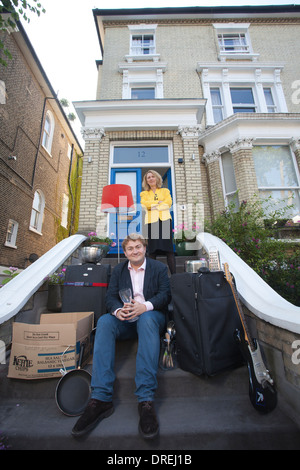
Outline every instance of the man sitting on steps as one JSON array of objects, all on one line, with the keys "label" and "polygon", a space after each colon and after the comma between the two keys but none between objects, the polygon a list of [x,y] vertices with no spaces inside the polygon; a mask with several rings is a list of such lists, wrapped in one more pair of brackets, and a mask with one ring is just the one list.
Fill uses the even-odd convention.
[{"label": "man sitting on steps", "polygon": [[[113,271],[107,293],[106,300],[107,309],[110,313],[103,315],[98,319],[94,348],[91,398],[86,409],[73,428],[72,435],[76,437],[82,436],[93,429],[102,419],[111,415],[114,410],[112,400],[115,375],[114,371],[115,349],[115,343],[117,339],[129,339],[138,337],[138,347],[136,359],[136,373],[135,377],[136,387],[135,393],[138,399],[139,425],[139,432],[144,438],[149,439],[156,437],[159,430],[159,426],[154,407],[154,396],[157,386],[157,373],[160,349],[160,336],[163,332],[166,322],[166,315],[171,296],[167,267],[160,262],[146,257],[146,241],[140,234],[131,234],[124,239],[122,247],[127,260],[117,265]],[[119,295],[119,290],[130,287],[133,294],[132,303],[123,304]]]}]

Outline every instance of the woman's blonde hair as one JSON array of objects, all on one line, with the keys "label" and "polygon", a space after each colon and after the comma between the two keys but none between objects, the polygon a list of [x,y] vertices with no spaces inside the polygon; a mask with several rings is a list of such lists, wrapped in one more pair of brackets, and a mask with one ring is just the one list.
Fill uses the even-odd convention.
[{"label": "woman's blonde hair", "polygon": [[152,173],[156,178],[157,187],[160,188],[162,187],[162,178],[160,174],[154,170],[148,170],[143,177],[142,186],[145,189],[143,190],[149,191],[150,189],[150,187],[148,183],[147,182],[147,175],[150,173]]}]

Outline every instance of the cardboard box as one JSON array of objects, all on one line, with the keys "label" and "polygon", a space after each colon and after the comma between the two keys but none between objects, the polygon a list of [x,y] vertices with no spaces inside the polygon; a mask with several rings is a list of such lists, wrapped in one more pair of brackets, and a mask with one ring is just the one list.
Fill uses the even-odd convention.
[{"label": "cardboard box", "polygon": [[68,371],[77,368],[79,359],[81,345],[85,343],[82,365],[88,360],[91,352],[91,334],[94,323],[94,312],[67,312],[69,313],[47,314],[42,314],[40,320],[40,324],[27,324],[14,322],[13,327],[13,332],[12,347],[8,373],[8,377],[22,379],[36,379],[58,377],[62,376],[60,370],[64,368]]}]

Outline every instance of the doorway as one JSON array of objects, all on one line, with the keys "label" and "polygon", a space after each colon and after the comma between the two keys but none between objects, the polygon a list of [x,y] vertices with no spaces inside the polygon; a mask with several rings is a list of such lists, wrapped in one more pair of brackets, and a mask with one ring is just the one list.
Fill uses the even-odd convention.
[{"label": "doorway", "polygon": [[[142,233],[143,229],[143,224],[144,214],[140,202],[140,194],[143,190],[142,185],[142,181],[145,174],[150,168],[158,172],[162,176],[163,182],[163,187],[168,188],[173,199],[172,177],[171,168],[169,167],[151,167],[150,165],[146,167],[132,168],[126,168],[122,167],[116,168],[111,168],[110,180],[111,184],[126,184],[131,187],[133,198],[135,205],[135,212],[129,214],[119,215],[119,225],[117,222],[117,215],[113,213],[109,214],[109,235],[117,245],[111,249],[109,253],[114,254],[118,252],[117,242],[118,238],[118,229],[119,231],[119,235],[120,253],[123,253],[121,245],[125,237],[131,232]],[[174,225],[174,220],[172,208],[171,209],[172,222]]]}]

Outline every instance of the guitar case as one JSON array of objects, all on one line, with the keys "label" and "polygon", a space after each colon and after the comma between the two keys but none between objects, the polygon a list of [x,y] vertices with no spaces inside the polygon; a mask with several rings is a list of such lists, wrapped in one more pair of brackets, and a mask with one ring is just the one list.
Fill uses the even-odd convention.
[{"label": "guitar case", "polygon": [[224,276],[223,271],[205,271],[197,273],[182,273],[172,275],[170,280],[172,297],[171,315],[175,324],[176,336],[177,358],[179,367],[196,375],[204,375],[212,376],[227,369],[241,366],[244,362],[241,352],[234,338],[235,330],[242,327],[231,289]]}]

